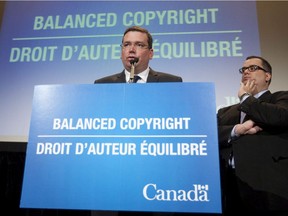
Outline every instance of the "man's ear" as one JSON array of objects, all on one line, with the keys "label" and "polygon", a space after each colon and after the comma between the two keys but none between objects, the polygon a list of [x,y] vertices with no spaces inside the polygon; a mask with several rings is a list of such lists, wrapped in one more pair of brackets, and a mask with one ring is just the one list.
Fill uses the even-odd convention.
[{"label": "man's ear", "polygon": [[265,79],[267,83],[271,80],[272,75],[270,73],[266,73],[266,78]]}]

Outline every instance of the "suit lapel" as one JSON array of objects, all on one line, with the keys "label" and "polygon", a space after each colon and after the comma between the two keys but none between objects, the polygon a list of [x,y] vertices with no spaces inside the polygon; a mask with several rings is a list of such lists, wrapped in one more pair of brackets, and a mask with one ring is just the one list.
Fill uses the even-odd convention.
[{"label": "suit lapel", "polygon": [[120,73],[119,74],[117,77],[117,81],[116,82],[122,83],[126,83],[126,79],[125,70],[124,70]]},{"label": "suit lapel", "polygon": [[267,91],[258,98],[261,100],[267,102],[269,102],[271,97],[271,93],[269,90]]},{"label": "suit lapel", "polygon": [[150,67],[149,73],[147,78],[147,82],[158,82],[159,81],[157,72],[153,71]]}]

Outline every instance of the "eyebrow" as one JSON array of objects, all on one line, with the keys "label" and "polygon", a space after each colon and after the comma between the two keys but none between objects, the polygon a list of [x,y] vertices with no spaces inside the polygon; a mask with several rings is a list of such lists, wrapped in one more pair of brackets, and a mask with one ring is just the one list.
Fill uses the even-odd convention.
[{"label": "eyebrow", "polygon": [[122,42],[124,43],[146,43],[142,41],[137,41],[133,42],[129,40],[125,41]]}]

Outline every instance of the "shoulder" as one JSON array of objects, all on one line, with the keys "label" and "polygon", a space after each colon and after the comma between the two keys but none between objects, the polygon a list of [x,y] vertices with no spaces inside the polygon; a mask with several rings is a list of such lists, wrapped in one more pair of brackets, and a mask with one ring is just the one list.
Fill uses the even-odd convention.
[{"label": "shoulder", "polygon": [[153,81],[154,78],[154,81],[163,82],[183,82],[183,81],[182,77],[175,75],[169,73],[156,71],[150,68],[148,80],[149,80],[149,76],[150,77],[150,81]]},{"label": "shoulder", "polygon": [[238,112],[239,107],[239,103],[235,104],[227,106],[226,106],[219,108],[217,112],[219,114],[217,115],[222,114],[228,112],[233,112],[237,111]]},{"label": "shoulder", "polygon": [[277,91],[273,93],[272,92],[270,101],[273,103],[279,103],[288,105],[288,91]]},{"label": "shoulder", "polygon": [[97,78],[94,82],[94,84],[99,83],[117,83],[126,82],[124,70],[123,72],[111,75],[98,79]]},{"label": "shoulder", "polygon": [[288,96],[288,91],[277,91],[271,94],[274,96]]}]

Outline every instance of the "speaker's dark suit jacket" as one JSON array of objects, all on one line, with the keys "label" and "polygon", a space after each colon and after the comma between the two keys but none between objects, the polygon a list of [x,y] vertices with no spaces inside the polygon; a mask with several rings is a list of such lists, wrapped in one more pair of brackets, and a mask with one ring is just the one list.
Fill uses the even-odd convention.
[{"label": "speaker's dark suit jacket", "polygon": [[[250,189],[251,194],[245,194],[243,198],[248,199],[253,197],[256,199],[262,199],[263,208],[274,209],[288,209],[288,91],[281,91],[273,93],[267,91],[257,99],[253,97],[249,97],[242,103],[219,109],[217,116],[218,122],[218,133],[219,139],[220,155],[225,164],[225,167],[228,167],[228,160],[231,153],[233,152],[235,163],[235,172],[237,177],[246,184]],[[240,111],[247,113],[245,119],[251,119],[264,130],[254,135],[244,135],[234,140],[228,142],[233,126],[240,123]],[[257,193],[262,195],[255,197]]]},{"label": "speaker's dark suit jacket", "polygon": [[[181,77],[166,73],[160,72],[155,71],[150,68],[149,73],[147,78],[147,82],[182,82],[182,78]],[[124,69],[121,73],[115,74],[96,80],[95,81],[94,83],[126,83],[126,79]]]}]

